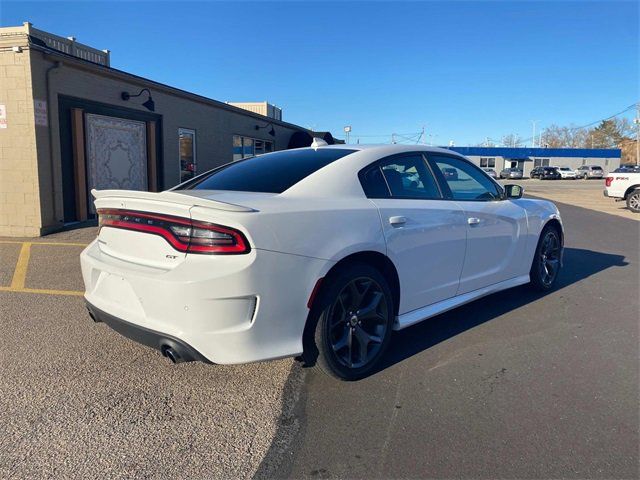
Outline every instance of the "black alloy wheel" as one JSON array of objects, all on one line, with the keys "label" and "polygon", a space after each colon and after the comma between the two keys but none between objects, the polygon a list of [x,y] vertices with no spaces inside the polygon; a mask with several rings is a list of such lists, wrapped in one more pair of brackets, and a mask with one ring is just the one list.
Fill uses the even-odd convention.
[{"label": "black alloy wheel", "polygon": [[555,227],[548,226],[544,228],[540,237],[531,269],[530,274],[530,278],[533,285],[544,291],[550,290],[556,281],[561,267],[562,249],[562,245],[558,231]]},{"label": "black alloy wheel", "polygon": [[395,317],[393,297],[385,277],[376,269],[369,265],[357,263],[345,266],[323,280],[323,287],[312,307],[306,330],[305,351],[303,355],[306,364],[318,366],[324,373],[342,380],[357,380],[370,374],[382,356],[389,343]]}]

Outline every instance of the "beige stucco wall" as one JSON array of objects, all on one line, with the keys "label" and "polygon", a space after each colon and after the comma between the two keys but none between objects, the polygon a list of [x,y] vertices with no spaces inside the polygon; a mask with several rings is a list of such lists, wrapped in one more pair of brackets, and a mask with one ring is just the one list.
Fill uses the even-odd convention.
[{"label": "beige stucco wall", "polygon": [[[27,46],[27,38],[23,35],[11,35],[7,34],[0,36],[0,104],[6,105],[7,129],[0,128],[0,236],[38,236],[42,225],[41,220],[38,174],[37,169],[36,139],[31,76],[30,52]],[[22,52],[14,52],[11,47],[23,47]]]}]

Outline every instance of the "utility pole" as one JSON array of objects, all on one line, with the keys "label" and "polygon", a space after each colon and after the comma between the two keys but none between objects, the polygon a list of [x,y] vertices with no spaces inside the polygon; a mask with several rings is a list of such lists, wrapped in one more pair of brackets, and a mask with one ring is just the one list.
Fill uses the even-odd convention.
[{"label": "utility pole", "polygon": [[391,143],[394,144],[396,143],[395,138],[395,133],[392,133],[391,138]]},{"label": "utility pole", "polygon": [[535,148],[536,132],[536,126],[537,120],[532,120],[533,129],[532,140],[532,148]]}]

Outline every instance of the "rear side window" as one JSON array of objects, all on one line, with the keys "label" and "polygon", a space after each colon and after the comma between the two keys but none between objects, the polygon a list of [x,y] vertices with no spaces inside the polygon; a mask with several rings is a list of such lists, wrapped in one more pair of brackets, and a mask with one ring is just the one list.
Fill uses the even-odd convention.
[{"label": "rear side window", "polygon": [[337,160],[356,151],[351,149],[321,148],[316,150],[312,149],[280,151],[249,158],[225,165],[180,186],[178,190],[223,190],[274,193],[281,193],[311,174]]},{"label": "rear side window", "polygon": [[394,156],[380,161],[360,175],[361,183],[368,198],[424,199],[439,199],[441,195],[435,180],[421,154],[412,154],[410,155]]}]

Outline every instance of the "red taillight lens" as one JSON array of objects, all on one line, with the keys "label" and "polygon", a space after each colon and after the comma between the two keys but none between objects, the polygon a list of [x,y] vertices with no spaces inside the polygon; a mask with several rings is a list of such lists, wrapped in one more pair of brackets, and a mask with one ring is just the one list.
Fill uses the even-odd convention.
[{"label": "red taillight lens", "polygon": [[180,217],[136,211],[117,209],[98,209],[99,223],[100,227],[110,227],[136,231],[158,235],[162,237],[174,248],[179,251],[189,253],[214,254],[243,254],[250,252],[250,247],[246,238],[240,231],[232,228],[211,223],[198,221]]},{"label": "red taillight lens", "polygon": [[605,178],[605,186],[610,187],[614,179],[614,177],[611,177],[609,176]]}]

